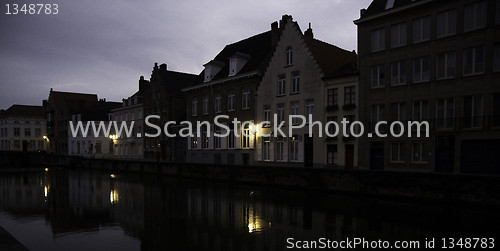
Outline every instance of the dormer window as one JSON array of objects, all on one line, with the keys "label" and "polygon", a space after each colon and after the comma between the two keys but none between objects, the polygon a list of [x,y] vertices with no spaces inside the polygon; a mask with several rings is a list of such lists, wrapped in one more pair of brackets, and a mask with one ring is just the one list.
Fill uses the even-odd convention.
[{"label": "dormer window", "polygon": [[218,61],[213,60],[208,63],[203,66],[205,66],[204,75],[204,82],[208,82],[212,80],[219,72],[223,67],[225,63]]},{"label": "dormer window", "polygon": [[233,56],[229,58],[229,72],[228,76],[233,76],[239,73],[240,71],[248,61],[250,58],[250,56],[246,54],[237,52]]},{"label": "dormer window", "polygon": [[293,63],[293,54],[292,47],[288,46],[286,49],[285,54],[286,55],[285,62],[285,66],[291,66]]}]

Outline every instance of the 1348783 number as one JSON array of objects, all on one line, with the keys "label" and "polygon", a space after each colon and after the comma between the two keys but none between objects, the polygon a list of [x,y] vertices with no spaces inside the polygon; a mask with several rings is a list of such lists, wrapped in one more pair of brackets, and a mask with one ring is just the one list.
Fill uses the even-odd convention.
[{"label": "1348783 number", "polygon": [[41,14],[50,15],[55,15],[59,13],[59,8],[58,4],[6,4],[6,13],[4,14],[11,15],[15,15],[19,14],[28,15],[37,15]]},{"label": "1348783 number", "polygon": [[492,249],[495,247],[494,238],[442,238],[442,248],[447,249],[452,249],[457,248],[462,249]]}]

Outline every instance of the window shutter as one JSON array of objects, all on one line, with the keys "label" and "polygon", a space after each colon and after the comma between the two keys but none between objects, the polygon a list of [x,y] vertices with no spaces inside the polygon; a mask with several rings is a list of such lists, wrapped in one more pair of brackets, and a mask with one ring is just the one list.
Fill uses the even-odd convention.
[{"label": "window shutter", "polygon": [[190,136],[188,137],[187,138],[187,142],[188,150],[191,150],[191,142],[192,138]]},{"label": "window shutter", "polygon": [[[227,147],[227,143],[228,137],[222,137],[220,138],[221,144],[221,149],[226,149]],[[220,134],[223,135],[227,133],[227,131],[225,130],[226,129],[221,127]]]},{"label": "window shutter", "polygon": [[250,149],[254,149],[255,142],[256,138],[255,140],[256,136],[254,135],[253,135],[249,137],[249,147]]}]

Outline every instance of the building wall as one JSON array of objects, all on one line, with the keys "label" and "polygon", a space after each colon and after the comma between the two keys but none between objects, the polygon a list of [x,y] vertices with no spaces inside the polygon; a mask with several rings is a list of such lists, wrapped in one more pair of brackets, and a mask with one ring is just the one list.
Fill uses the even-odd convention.
[{"label": "building wall", "polygon": [[46,141],[43,137],[47,135],[46,126],[46,121],[44,118],[26,117],[7,117],[5,118],[0,118],[0,150],[19,151],[47,151],[47,146]]},{"label": "building wall", "polygon": [[[393,103],[402,103],[406,108],[406,120],[420,120],[415,111],[417,101],[425,101],[428,105],[428,119],[431,133],[429,138],[364,138],[359,150],[361,167],[376,169],[451,172],[461,172],[465,157],[469,155],[463,148],[468,140],[500,139],[500,133],[492,118],[499,116],[494,106],[498,107],[500,87],[500,74],[494,69],[494,62],[498,62],[500,56],[498,46],[500,39],[500,32],[498,12],[498,1],[483,1],[486,5],[485,12],[478,15],[481,17],[485,16],[486,26],[472,31],[465,31],[464,26],[471,22],[464,21],[465,6],[479,1],[462,0],[464,1],[435,1],[410,3],[410,8],[385,15],[365,18],[358,21],[358,46],[360,61],[360,116],[366,123],[371,123],[372,107],[379,105],[385,107],[385,114],[381,119],[394,120],[391,109]],[[468,49],[474,47],[484,48],[484,71],[468,77],[464,71],[464,54]],[[456,10],[456,33],[442,38],[437,38],[438,14],[448,10]],[[438,79],[437,57],[444,52],[456,53],[455,75],[445,80]],[[438,123],[443,123],[438,116],[438,102],[445,98],[454,100],[454,109],[449,128],[443,129],[438,128]],[[471,129],[466,123],[469,119],[466,111],[468,98],[475,95],[482,98],[481,103],[482,109],[475,119],[481,124]],[[429,57],[429,80],[417,83],[414,80],[414,60],[419,57]],[[430,36],[428,41],[414,42],[414,21],[423,17],[429,17]],[[391,85],[391,62],[406,61],[406,84],[397,86]],[[406,24],[407,44],[396,48],[391,48],[391,26],[401,23]],[[385,87],[371,88],[372,67],[378,65],[385,67]],[[371,52],[372,30],[384,29],[385,37],[384,49],[375,52]],[[477,157],[476,169],[481,169],[481,157]],[[399,151],[403,154],[394,158],[393,154]],[[488,155],[495,155],[490,147]],[[403,147],[395,146],[399,142]],[[419,151],[421,147],[427,149]]]},{"label": "building wall", "polygon": [[[337,122],[339,126],[338,136],[334,137],[329,137],[324,134],[326,147],[326,151],[324,157],[326,160],[326,165],[328,166],[344,168],[357,168],[358,164],[358,139],[354,137],[343,137],[342,126],[341,122],[344,117],[351,123],[359,119],[358,114],[358,75],[349,75],[347,76],[342,76],[325,80],[326,89],[325,90],[325,116],[323,120],[327,123],[332,120]],[[333,104],[329,104],[329,95],[331,91],[332,98]],[[334,97],[336,94],[337,98]]]},{"label": "building wall", "polygon": [[[92,129],[92,126],[89,126],[88,134],[85,137],[80,130],[74,138],[68,124],[68,130],[70,135],[68,137],[68,155],[73,156],[80,156],[88,158],[112,158],[114,150],[113,148],[114,144],[114,140],[105,135],[102,131],[99,135],[95,135]],[[73,123],[75,126],[78,121],[78,114],[73,117]],[[97,127],[101,121],[93,121]],[[82,121],[85,127],[88,121]],[[104,121],[106,124],[110,121]]]},{"label": "building wall", "polygon": [[123,130],[122,135],[115,140],[114,158],[121,159],[143,159],[143,141],[144,137],[143,126],[144,121],[143,118],[143,105],[141,104],[129,103],[133,101],[134,97],[125,100],[122,102],[126,103],[122,108],[116,109],[112,111],[112,121],[116,121],[119,127],[123,123],[127,123],[127,127],[131,127],[133,121],[133,128],[132,133],[128,138]]},{"label": "building wall", "polygon": [[[194,132],[196,135],[196,126],[198,121],[208,121],[211,125],[211,133],[212,137],[208,138],[208,147],[203,147],[201,136],[190,137],[186,139],[188,149],[186,159],[188,162],[199,163],[209,163],[232,164],[242,165],[245,164],[254,164],[254,160],[253,156],[255,136],[250,137],[248,147],[244,147],[242,142],[244,138],[240,129],[235,135],[234,147],[231,147],[229,143],[230,137],[220,138],[220,148],[215,143],[216,138],[213,137],[214,129],[214,120],[217,115],[226,115],[229,119],[222,119],[218,121],[229,126],[232,131],[233,127],[232,121],[236,119],[241,122],[250,121],[254,122],[255,114],[255,98],[257,86],[260,80],[259,76],[256,74],[250,77],[240,78],[237,76],[217,83],[213,83],[186,91],[187,109],[186,108],[188,120],[193,124]],[[247,109],[243,107],[243,91],[249,91],[249,104]],[[230,93],[234,94],[234,110],[229,110],[228,101],[228,97]],[[220,112],[216,112],[214,104],[218,95],[220,95],[221,103],[221,107]],[[197,100],[196,115],[193,115],[193,100]],[[204,114],[203,100],[208,98],[208,106]],[[226,132],[221,130],[221,135]],[[197,143],[193,145],[193,140]]]},{"label": "building wall", "polygon": [[[282,128],[283,132],[288,136],[288,129],[290,125],[288,122],[288,116],[291,112],[291,106],[292,102],[298,102],[298,115],[306,115],[306,101],[313,101],[313,120],[321,121],[324,117],[323,111],[325,106],[323,95],[324,91],[324,83],[321,78],[321,72],[308,50],[302,37],[302,33],[294,23],[290,20],[287,22],[282,22],[284,26],[281,37],[277,45],[276,49],[262,80],[258,90],[257,97],[256,112],[257,116],[256,123],[261,123],[264,119],[264,106],[270,107],[271,120],[273,120],[273,115],[277,113],[277,108],[278,104],[283,105],[286,123]],[[318,138],[317,128],[315,126],[312,141],[314,142],[306,149],[305,144],[308,132],[308,126],[302,128],[293,130],[293,135],[298,142],[298,156],[295,158],[290,158],[290,146],[292,138],[283,138],[283,152],[282,161],[278,156],[277,145],[282,142],[271,134],[269,146],[269,158],[263,156],[264,146],[262,135],[257,134],[257,147],[254,158],[261,164],[280,164],[304,166],[305,158],[305,151],[311,150],[313,157],[311,164],[315,166],[322,166],[326,163],[324,138]],[[292,73],[298,72],[300,76],[300,91],[296,93],[291,93]],[[285,75],[285,95],[278,95],[278,78]],[[288,47],[292,47],[293,61],[292,65],[286,65],[286,51]],[[272,127],[268,128],[262,128],[262,134],[269,134],[273,131]]]}]

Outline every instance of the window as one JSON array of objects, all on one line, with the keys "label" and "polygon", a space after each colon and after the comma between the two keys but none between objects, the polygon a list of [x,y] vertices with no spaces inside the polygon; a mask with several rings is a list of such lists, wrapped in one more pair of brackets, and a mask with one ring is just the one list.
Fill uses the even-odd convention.
[{"label": "window", "polygon": [[454,123],[453,119],[454,117],[454,99],[452,98],[446,98],[442,99],[438,99],[436,102],[436,125],[437,129],[449,129],[453,128]]},{"label": "window", "polygon": [[413,43],[417,43],[429,40],[430,38],[430,17],[423,17],[425,18],[420,18],[413,21]]},{"label": "window", "polygon": [[205,149],[209,149],[209,136],[208,138],[209,131],[209,127],[205,125],[200,129],[202,130],[201,133],[202,148]]},{"label": "window", "polygon": [[196,137],[192,137],[191,140],[191,149],[197,149],[198,147],[198,141]]},{"label": "window", "polygon": [[15,137],[19,137],[20,135],[20,128],[14,128],[14,135]]},{"label": "window", "polygon": [[[299,113],[299,102],[292,102],[290,105],[290,115],[298,115]],[[298,118],[293,117],[292,119],[292,123],[293,125],[297,125],[298,123]]]},{"label": "window", "polygon": [[277,94],[278,96],[282,96],[285,95],[285,87],[286,83],[285,76],[284,74],[278,76],[278,81]]},{"label": "window", "polygon": [[391,47],[394,48],[398,47],[405,46],[407,42],[406,23],[400,23],[402,24],[393,25],[391,28]]},{"label": "window", "polygon": [[465,49],[463,53],[463,58],[464,64],[463,68],[464,72],[464,76],[468,76],[473,75],[480,74],[484,73],[484,47],[477,47],[473,48]]},{"label": "window", "polygon": [[371,69],[371,88],[377,88],[384,87],[385,85],[385,74],[384,76],[385,71],[385,67],[382,65],[378,65],[376,66],[372,66]]},{"label": "window", "polygon": [[395,62],[391,64],[391,85],[393,86],[402,85],[406,84],[406,78],[407,80],[406,73],[406,62],[404,61],[398,61],[400,62]]},{"label": "window", "polygon": [[500,93],[497,93],[493,95],[493,116],[492,123],[493,127],[500,127]]},{"label": "window", "polygon": [[403,142],[399,142],[395,143],[391,143],[391,162],[396,163],[404,163],[405,161],[405,143]]},{"label": "window", "polygon": [[299,159],[298,155],[299,151],[298,148],[299,144],[298,137],[295,135],[290,138],[289,145],[289,155],[290,153],[289,159],[292,161],[298,161]]},{"label": "window", "polygon": [[419,142],[417,143],[413,143],[413,152],[412,161],[415,163],[426,163],[429,161],[429,157],[428,144],[423,142]]},{"label": "window", "polygon": [[329,136],[330,135],[335,135],[335,129],[336,131],[335,124],[331,123],[328,122],[333,122],[333,121],[337,122],[337,116],[329,116],[327,117],[326,118],[327,123],[328,128],[327,128]]},{"label": "window", "polygon": [[430,79],[430,65],[429,58],[427,55],[426,57],[422,57],[416,58],[413,61],[413,82],[415,83],[428,82]]},{"label": "window", "polygon": [[347,105],[355,105],[356,103],[356,91],[355,86],[347,86],[349,87],[344,87],[344,104]]},{"label": "window", "polygon": [[337,145],[328,145],[327,148],[327,165],[332,166],[336,166],[338,162],[338,156]]},{"label": "window", "polygon": [[[214,140],[214,148],[217,149],[221,149],[221,137],[215,137],[215,135],[213,136]],[[214,126],[214,134],[216,134],[220,135],[221,133],[221,127],[217,126]]]},{"label": "window", "polygon": [[428,101],[424,100],[422,101],[414,101],[413,104],[413,120],[416,121],[427,121],[429,117],[428,105]]},{"label": "window", "polygon": [[486,26],[486,1],[481,1],[465,6],[464,15],[464,30],[465,32],[483,28]]},{"label": "window", "polygon": [[228,93],[228,111],[234,111],[235,109],[234,101],[235,97],[234,91],[233,93],[232,91]]},{"label": "window", "polygon": [[197,99],[193,99],[192,102],[192,116],[197,116],[197,109],[198,103]]},{"label": "window", "polygon": [[314,100],[306,100],[305,108],[305,112],[306,120],[309,120],[309,117],[310,115],[312,119],[313,114],[314,104]]},{"label": "window", "polygon": [[242,137],[241,136],[242,144],[242,148],[247,149],[251,148],[250,147],[251,133],[248,123],[243,130]]},{"label": "window", "polygon": [[336,88],[332,88],[327,90],[327,106],[330,107],[338,106],[338,89]]},{"label": "window", "polygon": [[478,95],[474,96],[467,96],[463,98],[463,127],[466,128],[478,128],[482,127],[483,104],[483,100],[481,95]]},{"label": "window", "polygon": [[230,130],[229,132],[228,139],[228,148],[230,149],[234,149],[235,147],[235,135],[234,130]]},{"label": "window", "polygon": [[279,161],[284,161],[284,150],[283,143],[284,145],[283,138],[281,137],[277,137],[276,140],[276,160]]},{"label": "window", "polygon": [[270,155],[270,137],[262,137],[263,146],[262,149],[262,153],[263,159],[264,161],[268,161],[271,160]]},{"label": "window", "polygon": [[384,104],[381,104],[377,105],[372,105],[371,108],[371,116],[372,128],[374,129],[377,123],[385,120],[385,106]]},{"label": "window", "polygon": [[285,113],[285,109],[284,104],[277,104],[277,123],[282,123],[280,122],[284,121],[285,114],[283,113]]},{"label": "window", "polygon": [[437,55],[437,78],[438,80],[443,79],[448,79],[453,78],[455,77],[456,67],[456,53],[454,52],[447,52],[449,53],[445,53]]},{"label": "window", "polygon": [[269,105],[265,105],[264,108],[264,120],[262,121],[267,121],[271,122],[271,106]]},{"label": "window", "polygon": [[244,89],[242,92],[242,109],[250,109],[250,90],[248,89]]},{"label": "window", "polygon": [[41,129],[40,128],[36,128],[35,131],[35,137],[40,137],[41,135]]},{"label": "window", "polygon": [[[494,48],[494,52],[493,67],[493,71],[495,72],[499,72],[500,70],[500,44],[496,44]],[[500,3],[498,4],[499,6],[500,4]]]},{"label": "window", "polygon": [[292,73],[291,89],[291,93],[299,93],[300,91],[300,73],[297,71],[296,71]]},{"label": "window", "polygon": [[406,108],[405,103],[394,103],[392,104],[391,105],[391,115],[392,121],[396,121],[405,122],[406,120]]},{"label": "window", "polygon": [[293,52],[292,47],[288,46],[286,49],[285,54],[285,66],[291,66],[293,63]]},{"label": "window", "polygon": [[381,51],[385,49],[385,29],[383,28],[371,32],[371,51],[374,52]]},{"label": "window", "polygon": [[204,115],[208,114],[209,104],[209,100],[207,96],[203,98],[202,109],[202,111]]},{"label": "window", "polygon": [[229,76],[233,76],[236,75],[237,71],[236,73],[237,67],[237,60],[236,58],[232,58],[231,60],[230,58],[230,69]]},{"label": "window", "polygon": [[222,102],[221,104],[222,99],[221,94],[216,94],[215,97],[215,112],[217,113],[221,113],[221,108]]},{"label": "window", "polygon": [[443,38],[441,37],[451,36],[456,34],[456,10],[450,10],[448,11],[442,12],[437,15],[437,38]]}]

